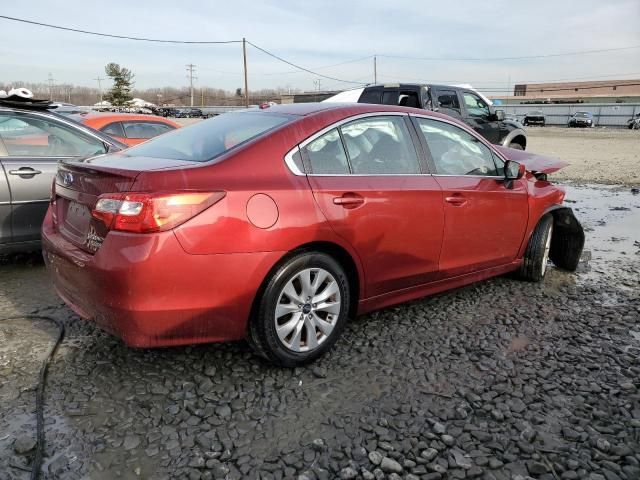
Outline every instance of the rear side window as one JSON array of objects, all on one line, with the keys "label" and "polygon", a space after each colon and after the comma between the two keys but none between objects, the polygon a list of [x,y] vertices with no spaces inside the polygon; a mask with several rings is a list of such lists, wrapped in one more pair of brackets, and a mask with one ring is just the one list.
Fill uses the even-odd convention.
[{"label": "rear side window", "polygon": [[313,174],[349,174],[349,168],[347,158],[337,129],[333,129],[314,140],[307,145],[305,149],[310,163]]},{"label": "rear side window", "polygon": [[397,105],[398,103],[398,90],[385,90],[382,97],[382,104],[389,105]]},{"label": "rear side window", "polygon": [[126,150],[123,155],[132,156],[143,156],[202,162],[210,161],[232,149],[284,124],[289,122],[297,117],[290,115],[261,112],[240,112],[223,114],[194,124],[157,137],[138,146]]},{"label": "rear side window", "polygon": [[125,136],[123,128],[121,123],[119,122],[114,122],[112,123],[107,125],[100,129],[102,132],[108,135],[112,136],[121,137],[121,138]]},{"label": "rear side window", "polygon": [[344,140],[347,149],[353,174],[383,175],[388,174],[419,174],[420,170],[416,152],[403,117],[399,116],[380,116],[378,117],[369,117],[351,122],[341,127]]},{"label": "rear side window", "polygon": [[144,139],[149,139],[174,129],[174,127],[163,123],[155,122],[123,122],[124,130],[127,138]]}]

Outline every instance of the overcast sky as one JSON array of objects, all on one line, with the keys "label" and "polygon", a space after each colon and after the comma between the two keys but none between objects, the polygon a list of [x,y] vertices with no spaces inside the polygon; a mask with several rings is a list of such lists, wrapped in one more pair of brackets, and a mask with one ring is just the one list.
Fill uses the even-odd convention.
[{"label": "overcast sky", "polygon": [[[326,66],[378,54],[378,81],[419,80],[448,83],[471,83],[488,91],[524,82],[572,79],[640,78],[640,49],[574,56],[500,61],[411,60],[383,57],[389,55],[447,58],[490,58],[549,54],[640,45],[640,0],[518,1],[452,1],[354,0],[304,2],[289,0],[234,1],[155,0],[151,1],[31,0],[27,2],[3,2],[0,14],[75,28],[122,35],[183,40],[235,40],[244,37],[263,48],[293,62],[331,77],[362,82],[373,82],[373,60],[369,58],[331,67]],[[98,37],[0,20],[0,86],[19,80],[45,82],[50,71],[57,83],[98,86],[93,79],[104,74],[105,63],[117,62],[135,71],[137,87],[187,86],[185,63],[197,64],[197,85],[231,90],[242,86],[242,66],[241,45],[169,45]],[[291,87],[313,90],[317,76],[298,71],[248,46],[249,88]],[[347,88],[349,84],[321,78],[321,89]]]}]

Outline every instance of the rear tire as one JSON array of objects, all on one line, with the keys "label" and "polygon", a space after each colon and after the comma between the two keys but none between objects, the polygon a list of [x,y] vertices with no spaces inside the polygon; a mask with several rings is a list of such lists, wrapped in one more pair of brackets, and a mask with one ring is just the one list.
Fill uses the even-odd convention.
[{"label": "rear tire", "polygon": [[303,252],[289,259],[272,274],[260,299],[255,314],[249,324],[250,344],[255,348],[257,353],[274,363],[286,367],[295,367],[313,361],[322,355],[334,345],[343,329],[347,319],[350,303],[350,291],[348,277],[338,262],[328,255],[317,252]]},{"label": "rear tire", "polygon": [[509,144],[509,148],[515,149],[518,150],[524,150],[524,147],[520,144],[516,142],[512,142]]},{"label": "rear tire", "polygon": [[551,214],[546,214],[539,221],[532,234],[523,258],[523,262],[516,274],[520,279],[535,282],[541,281],[545,276],[547,269],[553,229],[553,218]]}]

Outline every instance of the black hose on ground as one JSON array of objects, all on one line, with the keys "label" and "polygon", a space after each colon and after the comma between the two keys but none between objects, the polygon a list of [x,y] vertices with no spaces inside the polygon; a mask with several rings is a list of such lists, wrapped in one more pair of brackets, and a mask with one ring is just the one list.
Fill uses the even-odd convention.
[{"label": "black hose on ground", "polygon": [[44,426],[44,416],[43,412],[44,406],[44,392],[48,367],[54,355],[63,339],[65,332],[64,324],[60,321],[49,316],[41,315],[20,315],[18,316],[0,318],[0,322],[5,321],[26,319],[35,320],[45,320],[54,323],[59,328],[57,339],[48,352],[41,365],[36,393],[36,409],[37,429],[36,448],[32,463],[30,480],[38,480],[40,476],[45,443]]}]

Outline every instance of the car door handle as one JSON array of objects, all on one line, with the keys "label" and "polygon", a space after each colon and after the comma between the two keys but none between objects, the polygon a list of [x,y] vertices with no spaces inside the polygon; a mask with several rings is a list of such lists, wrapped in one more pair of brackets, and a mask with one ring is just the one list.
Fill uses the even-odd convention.
[{"label": "car door handle", "polygon": [[10,175],[27,176],[31,176],[39,174],[43,173],[41,172],[43,171],[36,170],[30,167],[22,167],[17,170],[10,170],[9,173]]},{"label": "car door handle", "polygon": [[460,195],[454,195],[445,198],[445,201],[455,206],[461,206],[467,203],[467,199],[464,197]]},{"label": "car door handle", "polygon": [[332,202],[336,205],[340,205],[346,208],[355,208],[360,205],[364,203],[364,198],[358,194],[350,193],[346,193],[339,197],[335,197]]}]

